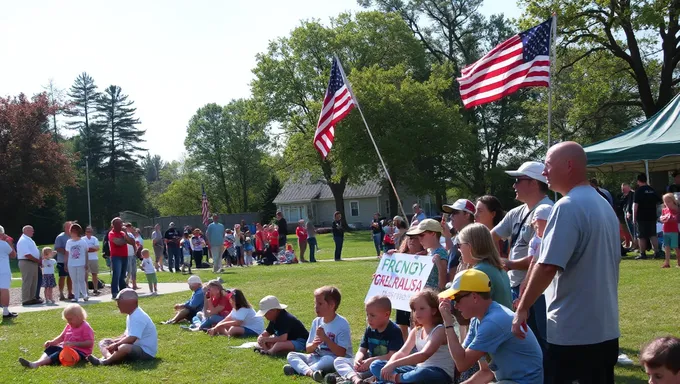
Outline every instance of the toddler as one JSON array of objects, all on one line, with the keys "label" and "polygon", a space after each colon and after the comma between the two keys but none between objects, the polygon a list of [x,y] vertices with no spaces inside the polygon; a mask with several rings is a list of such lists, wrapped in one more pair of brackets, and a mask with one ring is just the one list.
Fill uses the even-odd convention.
[{"label": "toddler", "polygon": [[150,254],[148,249],[144,248],[141,252],[142,258],[141,269],[145,272],[150,291],[153,296],[157,295],[157,280],[156,271],[153,263],[150,258]]},{"label": "toddler", "polygon": [[19,358],[19,363],[26,368],[37,368],[41,366],[53,364],[60,364],[59,355],[65,347],[69,347],[76,351],[80,361],[85,361],[86,357],[92,354],[94,343],[94,331],[86,320],[88,315],[85,310],[78,304],[70,304],[63,310],[62,317],[67,323],[61,334],[57,338],[44,342],[44,352],[38,360],[31,362],[23,358]]},{"label": "toddler", "polygon": [[185,232],[181,241],[181,245],[183,256],[182,273],[185,273],[186,268],[188,265],[188,273],[191,274],[191,270],[192,250],[191,241],[189,238],[189,233]]},{"label": "toddler", "polygon": [[654,384],[680,384],[680,339],[674,337],[668,336],[655,339],[642,349],[639,360],[649,377],[649,383]]},{"label": "toddler", "polygon": [[245,265],[248,266],[253,264],[253,257],[254,247],[253,245],[250,237],[246,237],[244,246],[243,247],[244,251]]},{"label": "toddler", "polygon": [[675,249],[678,266],[680,268],[680,251],[678,239],[678,228],[679,214],[678,203],[673,193],[666,193],[663,197],[664,206],[660,220],[663,224],[663,242],[665,253],[665,261],[661,268],[670,268],[670,263],[671,249]]},{"label": "toddler", "polygon": [[46,247],[42,251],[42,273],[43,275],[42,286],[44,289],[45,300],[46,304],[55,304],[55,301],[53,299],[53,288],[56,287],[56,281],[54,275],[54,270],[56,262],[53,258],[56,253],[52,248]]},{"label": "toddler", "polygon": [[298,374],[311,377],[318,382],[322,382],[324,378],[324,371],[334,371],[333,361],[338,357],[352,358],[352,351],[350,327],[346,319],[336,313],[338,307],[341,301],[341,292],[334,286],[324,286],[314,291],[315,303],[315,311],[318,317],[313,320],[306,346],[306,353],[290,352],[287,356],[288,363],[283,368],[284,374],[289,375]]}]

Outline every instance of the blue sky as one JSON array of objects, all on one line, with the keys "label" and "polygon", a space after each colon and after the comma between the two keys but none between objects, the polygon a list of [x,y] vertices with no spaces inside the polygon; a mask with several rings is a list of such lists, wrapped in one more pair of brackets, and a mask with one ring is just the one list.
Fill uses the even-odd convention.
[{"label": "blue sky", "polygon": [[[69,88],[78,74],[86,70],[94,79],[100,90],[111,84],[118,85],[134,100],[141,128],[146,130],[146,142],[141,145],[166,160],[175,160],[183,156],[187,122],[199,107],[211,102],[226,104],[232,99],[248,97],[256,53],[264,51],[269,40],[286,35],[304,19],[315,18],[325,21],[343,11],[360,11],[355,0],[337,0],[239,1],[231,0],[163,1],[149,0],[141,1],[121,0],[113,2],[87,1],[35,1],[5,1],[0,6],[0,49],[3,54],[0,76],[0,95],[7,96],[23,92],[30,95],[41,91],[51,77],[59,88]],[[510,17],[519,17],[522,13],[513,0],[486,0],[482,8],[484,14],[504,13]]]}]

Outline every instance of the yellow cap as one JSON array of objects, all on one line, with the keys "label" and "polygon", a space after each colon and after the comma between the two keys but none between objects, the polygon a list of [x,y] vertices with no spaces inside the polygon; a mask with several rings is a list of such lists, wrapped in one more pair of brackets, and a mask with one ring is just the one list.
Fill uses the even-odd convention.
[{"label": "yellow cap", "polygon": [[461,291],[466,292],[490,292],[491,288],[491,283],[489,278],[484,272],[474,269],[467,269],[456,274],[452,284],[451,288],[441,292],[438,296],[441,298],[451,298]]}]

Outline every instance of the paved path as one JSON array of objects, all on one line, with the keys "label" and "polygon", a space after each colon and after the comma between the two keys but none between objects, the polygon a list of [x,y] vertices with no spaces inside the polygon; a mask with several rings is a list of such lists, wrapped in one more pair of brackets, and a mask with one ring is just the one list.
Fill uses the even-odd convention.
[{"label": "paved path", "polygon": [[[8,309],[12,312],[19,313],[24,313],[66,308],[65,307],[71,302],[65,301],[58,301],[53,305],[43,305],[45,304],[28,306],[13,306]],[[158,283],[158,287],[159,295],[181,292],[185,291],[189,294],[189,289],[187,283]],[[113,301],[112,297],[108,294],[100,296],[91,296],[88,302],[83,302],[82,300],[78,303],[86,307],[91,304],[109,302]],[[149,289],[145,286],[142,290],[138,291],[140,298],[145,298],[154,299],[146,290]]]}]

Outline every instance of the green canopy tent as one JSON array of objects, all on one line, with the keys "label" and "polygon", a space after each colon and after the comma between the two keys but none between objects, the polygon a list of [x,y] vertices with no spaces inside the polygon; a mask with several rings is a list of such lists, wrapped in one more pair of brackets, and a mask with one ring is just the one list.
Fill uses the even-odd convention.
[{"label": "green canopy tent", "polygon": [[614,172],[624,171],[639,172],[644,172],[649,176],[649,172],[676,170],[680,162],[680,94],[678,94],[660,111],[652,117],[633,128],[609,139],[584,147],[588,160],[588,167],[589,171]]}]

